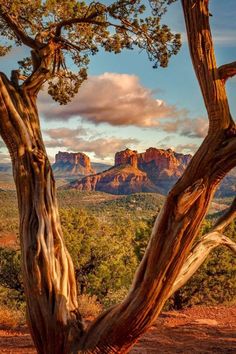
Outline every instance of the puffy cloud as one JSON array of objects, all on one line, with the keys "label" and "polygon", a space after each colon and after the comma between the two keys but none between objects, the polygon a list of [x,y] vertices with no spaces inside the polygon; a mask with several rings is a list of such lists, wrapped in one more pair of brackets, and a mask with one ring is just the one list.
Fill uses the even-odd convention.
[{"label": "puffy cloud", "polygon": [[178,144],[176,140],[176,136],[174,135],[170,136],[166,136],[165,138],[161,139],[157,142],[157,148],[167,149],[170,148],[175,151],[179,153],[190,154],[194,154],[198,148],[199,146],[199,144],[191,143],[192,142],[188,143]]},{"label": "puffy cloud", "polygon": [[179,144],[176,146],[175,146],[174,150],[177,152],[187,154],[187,153],[194,154],[197,150],[199,147],[199,145],[193,143],[189,143],[187,144]]},{"label": "puffy cloud", "polygon": [[130,138],[102,137],[89,137],[85,139],[79,135],[81,135],[81,129],[72,129],[66,128],[64,135],[62,130],[59,137],[59,129],[53,129],[45,130],[44,133],[50,137],[50,140],[45,139],[45,144],[47,148],[62,148],[68,151],[76,152],[80,151],[83,152],[92,153],[98,158],[103,159],[109,157],[113,157],[116,151],[126,149],[124,148],[139,144],[139,140]]},{"label": "puffy cloud", "polygon": [[184,119],[178,118],[174,120],[162,121],[159,126],[161,129],[169,133],[179,133],[179,134],[187,137],[196,138],[202,138],[206,136],[208,128],[208,121],[204,118],[199,117],[195,119],[183,118]]},{"label": "puffy cloud", "polygon": [[58,139],[69,138],[72,136],[78,136],[83,135],[83,136],[87,135],[87,130],[86,130],[82,128],[70,129],[72,128],[59,127],[61,128],[55,128],[44,130],[44,133],[53,139]]},{"label": "puffy cloud", "polygon": [[79,116],[83,119],[91,122],[95,124],[106,123],[115,126],[122,126],[131,125],[143,127],[150,127],[159,126],[159,118],[167,118],[176,117],[186,112],[178,111],[175,106],[168,105],[162,100],[155,99],[151,90],[142,86],[139,81],[138,77],[134,75],[110,73],[105,73],[102,75],[89,77],[87,81],[82,85],[77,95],[72,102],[65,106],[60,106],[54,103],[46,93],[41,94],[39,105],[40,112],[49,120],[67,120],[73,117]]}]

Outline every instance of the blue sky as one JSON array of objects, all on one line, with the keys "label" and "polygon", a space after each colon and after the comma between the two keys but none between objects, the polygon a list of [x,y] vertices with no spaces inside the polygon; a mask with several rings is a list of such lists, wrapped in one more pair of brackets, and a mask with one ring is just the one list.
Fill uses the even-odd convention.
[{"label": "blue sky", "polygon": [[[66,107],[58,107],[49,100],[45,91],[41,93],[39,101],[39,112],[42,119],[42,129],[48,152],[51,160],[57,151],[82,151],[88,154],[93,161],[101,161],[112,163],[115,151],[129,147],[140,152],[150,147],[165,148],[170,147],[184,153],[194,152],[201,142],[207,129],[206,113],[198,84],[194,74],[187,46],[184,23],[180,0],[171,5],[163,20],[173,31],[182,33],[183,44],[179,54],[171,58],[168,68],[152,69],[152,64],[148,61],[146,53],[139,53],[135,51],[126,51],[118,55],[101,52],[92,58],[89,70],[89,80],[82,86],[81,91],[71,104]],[[216,56],[218,65],[236,60],[236,0],[211,0],[210,10],[212,14],[211,23],[215,46]],[[9,72],[20,55],[24,56],[24,50],[19,48],[7,57],[0,59],[0,70]],[[236,102],[235,98],[236,80],[232,78],[227,85],[229,99],[232,115],[236,115]],[[9,158],[3,146],[0,150],[0,162],[6,162]]]}]

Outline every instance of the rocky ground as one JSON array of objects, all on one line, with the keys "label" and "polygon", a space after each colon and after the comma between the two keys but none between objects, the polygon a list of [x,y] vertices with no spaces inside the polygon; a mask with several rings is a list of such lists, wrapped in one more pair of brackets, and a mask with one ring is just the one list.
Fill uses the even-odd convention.
[{"label": "rocky ground", "polygon": [[[140,340],[135,346],[131,352],[133,354],[175,354],[179,353],[188,354],[207,354],[209,353],[222,354],[236,353],[236,306],[230,307],[216,306],[218,307],[195,307],[181,311],[175,311],[163,313],[155,324]],[[12,329],[0,328],[0,353],[29,354],[36,353],[29,334],[25,328],[17,329]]]}]

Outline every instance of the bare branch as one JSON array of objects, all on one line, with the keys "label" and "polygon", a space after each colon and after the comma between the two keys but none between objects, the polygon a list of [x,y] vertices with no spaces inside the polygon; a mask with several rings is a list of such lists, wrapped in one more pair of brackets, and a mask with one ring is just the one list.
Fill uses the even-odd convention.
[{"label": "bare branch", "polygon": [[226,236],[222,234],[217,231],[213,231],[203,236],[193,247],[183,266],[170,291],[170,296],[174,294],[174,292],[181,288],[192,276],[199,268],[204,262],[212,250],[221,245],[228,247],[230,250],[236,254],[236,244]]},{"label": "bare branch", "polygon": [[3,10],[1,4],[0,7],[0,15],[11,29],[15,34],[18,39],[24,44],[29,47],[33,49],[37,49],[41,47],[42,45],[41,43],[36,40],[32,38],[28,35],[26,33],[22,28],[19,22],[5,11]]},{"label": "bare branch", "polygon": [[219,76],[222,81],[226,82],[226,80],[236,75],[236,61],[234,61],[234,62],[223,65],[218,68]]},{"label": "bare branch", "polygon": [[199,239],[195,244],[192,249],[183,266],[170,291],[170,296],[185,284],[204,262],[211,251],[221,244],[229,248],[232,252],[236,253],[236,243],[231,240],[226,236],[222,234],[223,230],[231,223],[236,216],[236,197],[235,197],[230,207],[216,222],[212,228],[212,231],[208,233]]}]

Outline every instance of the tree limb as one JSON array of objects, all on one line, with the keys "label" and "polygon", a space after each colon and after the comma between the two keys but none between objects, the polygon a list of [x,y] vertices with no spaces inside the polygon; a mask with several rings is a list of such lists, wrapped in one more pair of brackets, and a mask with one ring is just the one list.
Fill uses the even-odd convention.
[{"label": "tree limb", "polygon": [[193,247],[182,268],[170,292],[170,296],[172,295],[186,283],[199,268],[204,262],[212,250],[221,245],[228,247],[230,250],[236,254],[236,243],[231,240],[226,236],[222,234],[217,231],[212,232],[208,233],[201,238]]},{"label": "tree limb", "polygon": [[29,47],[33,49],[39,49],[42,45],[41,43],[36,40],[32,38],[28,35],[26,33],[22,28],[19,22],[14,18],[10,14],[3,10],[2,6],[0,4],[0,15],[7,24],[11,29],[19,40],[24,44]]},{"label": "tree limb", "polygon": [[236,75],[236,61],[234,61],[234,62],[223,65],[218,68],[219,75],[220,79],[226,82],[226,80]]},{"label": "tree limb", "polygon": [[[81,23],[94,23],[92,20],[98,16],[102,14],[102,12],[96,11],[89,15],[89,16],[81,18],[74,18],[62,21],[58,24],[56,25],[56,29],[55,36],[58,37],[61,35],[61,31],[63,27],[68,26],[70,26],[74,24]],[[100,22],[99,24],[101,24]]]},{"label": "tree limb", "polygon": [[182,0],[183,7],[188,39],[189,47],[192,60],[196,75],[200,85],[206,108],[208,113],[209,123],[209,132],[215,134],[215,133],[228,128],[232,123],[230,116],[229,106],[224,83],[222,80],[219,80],[219,71],[217,67],[216,62],[209,20],[209,0],[195,0],[197,1]]},{"label": "tree limb", "polygon": [[49,43],[39,50],[34,52],[38,52],[37,53],[38,62],[32,74],[26,79],[22,85],[22,89],[29,91],[30,91],[34,94],[37,94],[40,89],[50,76],[51,75],[52,65],[53,60],[55,51],[59,45],[54,42],[55,41],[50,41]]},{"label": "tree limb", "polygon": [[213,227],[211,231],[199,239],[195,244],[192,249],[183,266],[170,291],[170,296],[185,284],[204,262],[211,251],[221,244],[229,248],[232,252],[236,253],[236,243],[231,240],[226,236],[222,234],[223,230],[231,223],[236,216],[236,197],[235,197],[230,207],[216,222]]}]

